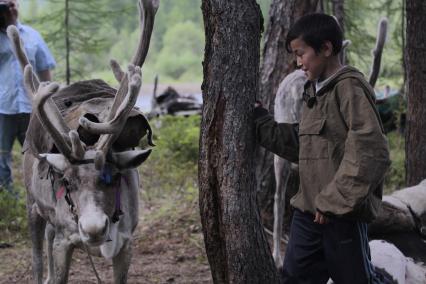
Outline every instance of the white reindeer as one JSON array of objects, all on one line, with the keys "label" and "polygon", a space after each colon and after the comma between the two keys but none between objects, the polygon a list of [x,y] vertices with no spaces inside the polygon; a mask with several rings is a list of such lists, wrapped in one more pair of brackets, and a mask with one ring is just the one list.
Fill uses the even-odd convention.
[{"label": "white reindeer", "polygon": [[[301,70],[296,70],[285,77],[285,79],[281,82],[276,95],[274,109],[274,119],[279,123],[297,123],[300,121],[302,102],[303,87],[307,80],[305,72]],[[277,266],[281,267],[283,263],[283,258],[281,257],[280,246],[282,231],[282,226],[285,209],[285,194],[288,181],[292,167],[292,163],[274,154],[274,168],[276,184],[276,188],[274,198],[274,216],[273,239],[273,257]]]}]

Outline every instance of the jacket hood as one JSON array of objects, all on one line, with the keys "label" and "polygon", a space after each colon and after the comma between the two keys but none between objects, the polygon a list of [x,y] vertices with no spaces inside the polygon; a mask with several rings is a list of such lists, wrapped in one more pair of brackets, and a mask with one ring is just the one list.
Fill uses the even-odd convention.
[{"label": "jacket hood", "polygon": [[[360,71],[355,68],[351,66],[344,66],[336,73],[327,79],[325,80],[327,81],[323,87],[316,93],[317,96],[321,96],[323,94],[328,90],[333,87],[340,81],[349,78],[355,78],[360,80],[361,81],[365,81],[365,79],[364,75]],[[305,86],[305,90],[315,85],[312,81],[308,81]]]}]

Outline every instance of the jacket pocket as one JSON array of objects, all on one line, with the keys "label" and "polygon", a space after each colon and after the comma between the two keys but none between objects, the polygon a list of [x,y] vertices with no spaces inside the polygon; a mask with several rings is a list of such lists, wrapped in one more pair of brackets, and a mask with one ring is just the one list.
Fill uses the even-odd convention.
[{"label": "jacket pocket", "polygon": [[299,127],[299,140],[300,142],[299,159],[302,160],[329,159],[328,146],[328,141],[324,135],[324,131],[326,119],[316,119],[314,120],[306,120],[301,123]]}]

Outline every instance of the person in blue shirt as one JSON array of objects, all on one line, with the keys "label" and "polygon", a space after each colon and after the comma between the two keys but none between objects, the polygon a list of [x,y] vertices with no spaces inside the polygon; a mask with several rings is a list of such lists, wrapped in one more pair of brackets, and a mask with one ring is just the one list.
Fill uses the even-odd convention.
[{"label": "person in blue shirt", "polygon": [[19,63],[13,52],[11,43],[6,34],[6,30],[9,25],[14,25],[17,27],[23,42],[26,53],[31,64],[39,77],[40,81],[51,81],[51,71],[56,65],[55,61],[41,35],[34,29],[28,26],[21,24],[18,20],[18,6],[19,4],[17,0],[0,0],[0,190],[2,187],[16,197],[19,195],[13,190],[12,182],[11,163],[11,154],[13,145],[16,138],[23,145],[32,109],[32,98],[26,93],[23,82],[23,73]]}]

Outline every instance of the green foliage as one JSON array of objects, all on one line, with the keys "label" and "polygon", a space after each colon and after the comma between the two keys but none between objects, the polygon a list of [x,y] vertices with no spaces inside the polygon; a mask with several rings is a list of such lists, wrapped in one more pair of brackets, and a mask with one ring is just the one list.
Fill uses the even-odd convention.
[{"label": "green foliage", "polygon": [[375,46],[375,41],[378,23],[383,16],[389,19],[387,40],[383,51],[380,76],[376,85],[379,86],[389,85],[393,88],[400,89],[403,83],[402,49],[402,1],[392,0],[380,0],[376,1],[360,0],[354,1],[345,1],[345,38],[350,39],[352,43],[348,48],[348,53],[349,63],[358,68],[368,76],[372,62],[372,50]]},{"label": "green foliage", "polygon": [[[136,0],[96,0],[90,1],[75,0],[70,1],[71,15],[70,21],[72,34],[71,39],[72,52],[71,63],[74,79],[89,78],[109,72],[108,62],[110,58],[117,59],[123,67],[127,65],[137,43],[139,31]],[[160,75],[161,83],[201,81],[204,43],[203,18],[200,0],[162,0],[157,14],[149,53],[144,70],[145,81],[151,82],[156,73]],[[346,37],[352,41],[352,45],[348,48],[348,56],[351,64],[368,74],[372,59],[371,52],[374,46],[377,27],[380,17],[387,16],[390,22],[388,39],[383,54],[382,69],[377,86],[389,85],[393,88],[399,89],[402,83],[403,74],[401,61],[403,44],[402,35],[402,0],[381,0],[375,1],[355,0],[345,2],[345,23]],[[64,40],[63,33],[64,11],[64,0],[32,0],[21,2],[25,22],[30,21],[44,35],[58,62],[58,66],[54,77],[64,78]],[[268,11],[272,0],[258,0],[264,19],[264,26],[268,23]],[[324,2],[326,7],[330,11],[331,4],[330,0]]]},{"label": "green foliage", "polygon": [[[29,16],[25,17],[28,22],[38,30],[39,30],[48,44],[58,64],[55,73],[55,77],[65,82],[67,48],[66,41],[69,40],[69,50],[71,79],[74,81],[86,78],[88,74],[99,68],[99,55],[105,56],[106,51],[113,40],[111,32],[111,22],[109,19],[111,15],[120,15],[126,12],[126,7],[119,6],[116,10],[111,10],[104,0],[95,0],[91,1],[79,0],[68,0],[68,7],[65,6],[66,1],[51,0],[41,5],[44,9],[34,15],[30,10]],[[65,20],[68,13],[68,26]],[[32,1],[30,7],[34,6],[34,1]]]},{"label": "green foliage", "polygon": [[272,2],[272,0],[259,0],[257,1],[261,9],[262,14],[264,19],[264,24],[266,24],[268,20],[269,10],[270,6]]},{"label": "green foliage", "polygon": [[14,177],[13,192],[19,193],[19,198],[17,199],[3,188],[0,188],[0,242],[5,242],[10,243],[25,236],[27,232],[27,222],[25,198],[25,191],[23,183],[22,170],[22,160],[21,147],[17,141],[14,145],[12,153],[13,163],[13,179]]},{"label": "green foliage", "polygon": [[0,232],[2,232],[0,235],[0,242],[12,242],[26,233],[27,223],[25,204],[25,199],[22,194],[24,191],[19,188],[15,188],[16,191],[20,192],[20,199],[15,199],[11,194],[4,190],[0,190]]},{"label": "green foliage", "polygon": [[199,134],[200,116],[195,116],[185,117],[165,116],[152,121],[154,128],[154,143],[156,144],[149,159],[141,166],[142,183],[144,188],[145,197],[150,200],[156,197],[173,195],[177,198],[180,196],[192,200],[198,194],[197,185],[197,170],[199,141]]},{"label": "green foliage", "polygon": [[186,164],[196,164],[198,161],[198,152],[199,144],[198,146],[199,133],[200,117],[196,116],[182,117],[166,116],[159,119],[160,124],[159,133],[155,136],[157,145],[158,143],[158,148],[162,148],[167,153],[163,153],[171,162],[179,166]]},{"label": "green foliage", "polygon": [[[203,56],[204,40],[204,36],[201,30],[192,22],[188,21],[176,24],[166,32],[163,38],[163,47],[158,56],[158,59],[156,63],[157,68],[161,74],[177,80],[185,73],[189,73],[196,79],[201,80],[202,71],[200,58]],[[185,75],[189,78],[188,74]]]}]

